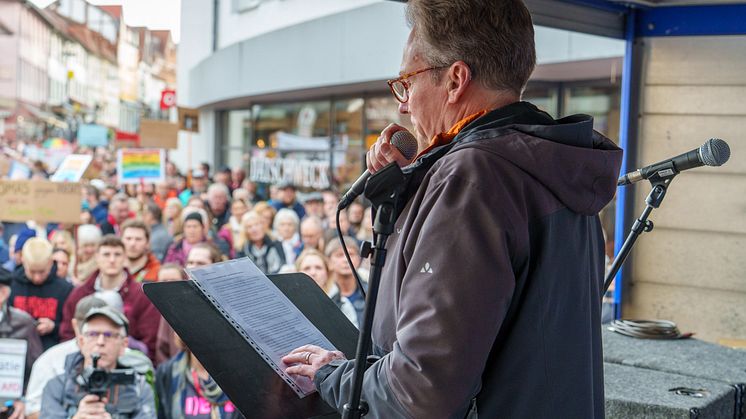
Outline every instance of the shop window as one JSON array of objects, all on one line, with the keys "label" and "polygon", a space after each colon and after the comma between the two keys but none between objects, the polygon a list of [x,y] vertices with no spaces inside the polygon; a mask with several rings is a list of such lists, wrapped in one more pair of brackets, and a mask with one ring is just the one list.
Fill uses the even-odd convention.
[{"label": "shop window", "polygon": [[398,109],[399,103],[390,95],[366,99],[365,117],[366,121],[365,140],[364,149],[367,150],[375,143],[381,132],[384,129],[391,123],[395,123],[404,127],[410,131],[414,131],[408,115],[399,113]]},{"label": "shop window", "polygon": [[365,150],[363,140],[363,117],[364,101],[361,97],[355,99],[336,101],[334,105],[334,126],[332,163],[335,183],[344,190],[354,182],[363,170]]}]

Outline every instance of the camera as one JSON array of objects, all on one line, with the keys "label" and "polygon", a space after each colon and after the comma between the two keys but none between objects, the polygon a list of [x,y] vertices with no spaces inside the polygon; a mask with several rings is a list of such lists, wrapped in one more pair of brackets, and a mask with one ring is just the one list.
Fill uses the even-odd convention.
[{"label": "camera", "polygon": [[119,384],[123,385],[134,384],[135,380],[135,369],[118,369],[110,370],[100,369],[97,365],[101,355],[93,353],[92,358],[93,367],[85,369],[82,374],[78,377],[78,383],[86,393],[96,395],[100,398],[105,395],[109,387]]}]

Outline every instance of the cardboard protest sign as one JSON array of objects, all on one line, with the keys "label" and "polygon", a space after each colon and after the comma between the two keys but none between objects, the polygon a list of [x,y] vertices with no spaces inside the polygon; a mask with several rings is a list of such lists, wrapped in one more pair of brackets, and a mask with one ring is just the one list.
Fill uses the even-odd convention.
[{"label": "cardboard protest sign", "polygon": [[119,184],[156,183],[160,183],[165,181],[165,151],[162,149],[119,149],[117,155],[117,175]]},{"label": "cardboard protest sign", "polygon": [[75,155],[68,155],[55,172],[50,179],[55,182],[77,182],[81,179],[92,160],[92,155]]},{"label": "cardboard protest sign", "polygon": [[0,339],[0,400],[4,401],[18,399],[22,395],[27,347],[27,341],[18,339]]},{"label": "cardboard protest sign", "polygon": [[144,148],[155,148],[174,149],[178,148],[178,136],[179,126],[167,121],[153,120],[142,120],[140,126],[140,146]]},{"label": "cardboard protest sign", "polygon": [[103,147],[107,146],[109,141],[107,128],[103,126],[94,124],[82,124],[78,130],[77,135],[78,145],[85,146],[96,147],[98,146]]},{"label": "cardboard protest sign", "polygon": [[0,207],[0,221],[14,221],[23,222],[31,220],[39,222],[55,222],[80,223],[81,195],[81,187],[79,183],[62,183],[43,180],[0,180],[0,202],[4,203]]},{"label": "cardboard protest sign", "polygon": [[178,107],[179,129],[181,130],[199,133],[199,110],[190,108]]}]

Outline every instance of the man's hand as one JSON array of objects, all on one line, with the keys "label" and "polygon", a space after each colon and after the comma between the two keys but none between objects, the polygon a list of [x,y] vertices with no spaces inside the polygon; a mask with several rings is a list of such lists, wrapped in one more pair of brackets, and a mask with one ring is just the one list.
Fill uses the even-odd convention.
[{"label": "man's hand", "polygon": [[39,335],[42,336],[46,335],[52,332],[55,326],[54,321],[48,318],[39,318],[36,328]]},{"label": "man's hand", "polygon": [[73,417],[73,419],[111,419],[110,414],[105,409],[106,399],[101,399],[97,396],[88,394],[80,400],[77,413]]},{"label": "man's hand", "polygon": [[305,345],[292,351],[281,359],[284,363],[291,366],[285,370],[289,374],[305,376],[313,380],[316,373],[319,369],[333,360],[338,359],[345,359],[344,353],[337,351],[328,351],[313,345]]},{"label": "man's hand", "polygon": [[396,124],[389,124],[381,133],[376,142],[371,147],[367,153],[366,158],[367,164],[367,168],[370,173],[374,173],[394,161],[401,167],[407,166],[411,162],[406,159],[396,147],[390,144],[391,136],[398,131],[406,129]]},{"label": "man's hand", "polygon": [[24,402],[19,400],[15,400],[13,403],[13,413],[7,418],[10,419],[22,419],[26,416],[24,416],[25,410],[25,404]]}]

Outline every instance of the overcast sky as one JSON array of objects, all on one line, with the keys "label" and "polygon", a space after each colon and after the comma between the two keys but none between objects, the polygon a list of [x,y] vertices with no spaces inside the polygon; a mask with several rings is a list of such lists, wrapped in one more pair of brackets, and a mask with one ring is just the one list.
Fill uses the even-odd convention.
[{"label": "overcast sky", "polygon": [[[88,0],[90,4],[104,5],[119,4],[123,5],[123,11],[125,23],[131,26],[145,26],[151,29],[166,29],[171,30],[174,42],[179,42],[180,36],[180,29],[179,25],[180,15],[180,0]],[[30,0],[39,7],[45,7],[55,0]]]}]

